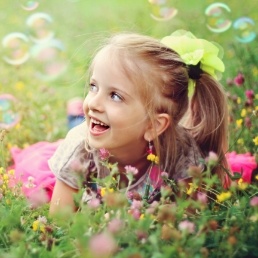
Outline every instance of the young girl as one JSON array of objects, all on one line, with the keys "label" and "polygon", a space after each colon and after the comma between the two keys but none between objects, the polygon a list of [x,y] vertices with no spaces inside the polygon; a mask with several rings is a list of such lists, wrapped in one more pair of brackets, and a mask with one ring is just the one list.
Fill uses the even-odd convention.
[{"label": "young girl", "polygon": [[[161,42],[150,37],[131,33],[126,33],[112,36],[95,56],[89,70],[90,74],[88,93],[84,101],[83,108],[85,116],[85,122],[71,130],[49,161],[49,166],[56,177],[55,185],[50,205],[50,214],[69,207],[76,210],[73,197],[79,188],[78,179],[80,175],[86,180],[97,172],[97,177],[102,178],[109,174],[108,170],[100,161],[99,151],[104,149],[110,153],[109,163],[117,163],[121,178],[121,187],[125,187],[128,183],[125,174],[127,166],[135,167],[138,171],[129,190],[144,194],[147,179],[150,179],[151,188],[149,195],[159,186],[161,172],[166,171],[171,179],[177,180],[186,180],[190,178],[187,171],[190,166],[198,166],[204,171],[201,159],[206,158],[211,151],[218,155],[220,162],[213,170],[219,177],[223,185],[227,185],[227,178],[223,167],[227,168],[225,153],[227,149],[227,123],[228,115],[226,97],[222,87],[215,78],[215,70],[222,72],[224,68],[223,64],[217,55],[219,51],[218,47],[207,41],[198,39],[189,33],[181,36],[177,34],[164,38]],[[153,161],[147,159],[148,153],[153,153],[160,158],[156,165],[152,166]],[[88,201],[92,196],[86,195],[83,200]]]}]

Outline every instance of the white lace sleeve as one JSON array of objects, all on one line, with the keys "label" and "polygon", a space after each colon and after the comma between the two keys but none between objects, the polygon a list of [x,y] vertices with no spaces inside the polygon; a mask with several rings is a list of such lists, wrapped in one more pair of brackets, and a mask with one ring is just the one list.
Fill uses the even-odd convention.
[{"label": "white lace sleeve", "polygon": [[48,160],[49,167],[58,179],[62,181],[71,187],[75,189],[80,189],[80,182],[85,180],[90,170],[95,166],[90,154],[85,150],[85,134],[86,136],[85,127],[85,123],[82,124],[71,129],[68,133],[66,137],[60,144],[53,156]]}]

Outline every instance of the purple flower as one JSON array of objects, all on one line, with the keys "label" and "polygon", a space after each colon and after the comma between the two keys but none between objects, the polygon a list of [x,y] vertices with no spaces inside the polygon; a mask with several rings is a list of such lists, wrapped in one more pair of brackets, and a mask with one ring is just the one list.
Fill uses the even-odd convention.
[{"label": "purple flower", "polygon": [[254,91],[252,90],[247,90],[246,89],[245,94],[248,99],[253,99],[254,97]]},{"label": "purple flower", "polygon": [[245,80],[244,76],[240,71],[237,76],[234,78],[234,82],[236,86],[242,86],[240,85],[244,84]]},{"label": "purple flower", "polygon": [[108,160],[109,156],[110,158],[110,153],[104,148],[100,148],[99,151],[99,156],[102,161],[104,161]]}]

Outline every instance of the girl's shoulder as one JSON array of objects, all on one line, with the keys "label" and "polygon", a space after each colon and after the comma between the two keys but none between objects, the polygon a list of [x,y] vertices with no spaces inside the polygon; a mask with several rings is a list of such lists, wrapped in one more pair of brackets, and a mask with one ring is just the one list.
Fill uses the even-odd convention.
[{"label": "girl's shoulder", "polygon": [[78,175],[83,175],[85,178],[90,171],[96,170],[94,160],[93,153],[88,152],[85,147],[86,133],[86,127],[85,122],[71,129],[67,134],[64,140],[63,139],[52,157],[48,161],[49,166],[51,170],[55,175],[59,179],[65,182],[69,185],[74,188],[78,188]]},{"label": "girl's shoulder", "polygon": [[173,179],[177,180],[189,178],[188,169],[192,166],[199,166],[202,171],[204,170],[203,157],[202,153],[198,145],[195,140],[187,130],[184,130],[184,136],[181,141],[178,141],[178,157],[175,172],[173,178]]}]

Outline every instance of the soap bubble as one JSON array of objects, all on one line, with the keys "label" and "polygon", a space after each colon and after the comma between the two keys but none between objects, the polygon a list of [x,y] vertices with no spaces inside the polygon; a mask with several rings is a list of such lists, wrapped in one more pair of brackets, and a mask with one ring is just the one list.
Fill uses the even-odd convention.
[{"label": "soap bubble", "polygon": [[214,3],[210,5],[205,9],[205,14],[207,17],[207,23],[206,25],[209,30],[213,32],[218,33],[224,32],[230,28],[232,24],[232,22],[229,18],[229,14],[231,11],[231,10],[226,4],[222,3]]},{"label": "soap bubble", "polygon": [[15,97],[13,95],[9,94],[1,94],[0,97],[0,128],[3,129],[9,129],[17,124],[20,120],[20,116],[16,111],[15,113],[15,108],[17,101]]},{"label": "soap bubble", "polygon": [[170,6],[169,5],[167,2],[167,0],[149,0],[149,2],[151,5],[151,14],[150,14],[152,18],[158,21],[166,21],[171,19],[177,15],[178,11],[177,9]]},{"label": "soap bubble", "polygon": [[35,13],[33,14],[27,18],[26,23],[29,29],[29,34],[31,39],[36,43],[40,43],[51,39],[54,37],[54,33],[51,28],[52,20],[52,19],[49,14],[43,13]]},{"label": "soap bubble", "polygon": [[7,35],[3,38],[2,42],[4,53],[3,59],[9,64],[14,65],[20,65],[27,61],[29,58],[29,40],[26,35],[23,34],[19,32],[14,32]]},{"label": "soap bubble", "polygon": [[21,4],[21,6],[24,10],[28,11],[32,11],[36,9],[39,5],[39,2],[38,1],[26,0],[20,0]]},{"label": "soap bubble", "polygon": [[56,39],[53,39],[49,41],[41,44],[37,44],[32,47],[31,52],[32,57],[35,61],[35,65],[36,75],[39,79],[46,81],[50,81],[55,79],[59,76],[66,70],[67,66],[67,62],[65,58],[64,46],[61,41],[60,41]]},{"label": "soap bubble", "polygon": [[254,31],[255,27],[255,23],[251,18],[247,17],[242,17],[234,21],[233,26],[234,29],[236,33],[236,36],[235,36],[238,41],[242,43],[248,43],[252,41],[256,38],[256,32]]}]

